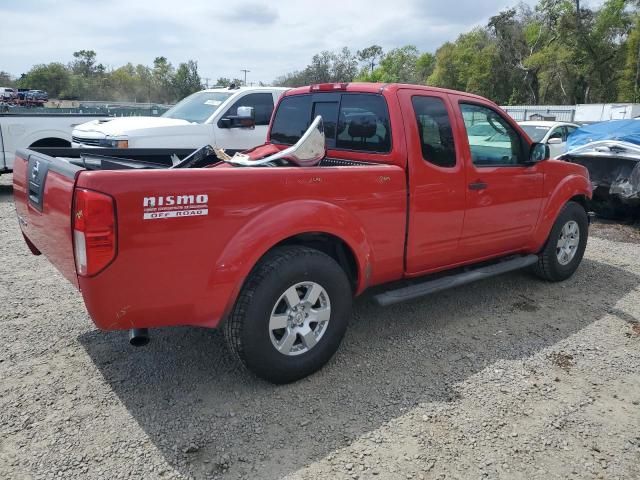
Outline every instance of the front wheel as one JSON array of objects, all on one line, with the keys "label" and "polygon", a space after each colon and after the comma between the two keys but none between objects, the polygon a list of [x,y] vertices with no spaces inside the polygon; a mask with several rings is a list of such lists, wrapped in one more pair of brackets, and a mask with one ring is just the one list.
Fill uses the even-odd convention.
[{"label": "front wheel", "polygon": [[586,247],[588,235],[588,219],[587,214],[583,207],[577,203],[571,201],[564,206],[554,225],[544,248],[540,253],[538,262],[533,267],[534,273],[545,280],[555,282],[564,280],[572,276],[580,264]]},{"label": "front wheel", "polygon": [[288,383],[307,376],[321,368],[335,353],[344,335],[351,310],[352,294],[351,286],[345,272],[333,258],[315,249],[295,246],[276,249],[265,256],[249,276],[240,294],[233,312],[225,325],[225,337],[230,348],[248,369],[263,378],[274,383]]}]

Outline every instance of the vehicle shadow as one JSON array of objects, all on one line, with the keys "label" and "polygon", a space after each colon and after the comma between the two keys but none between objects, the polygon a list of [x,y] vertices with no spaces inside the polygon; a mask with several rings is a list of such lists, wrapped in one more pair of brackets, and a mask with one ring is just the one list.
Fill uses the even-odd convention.
[{"label": "vehicle shadow", "polygon": [[421,300],[386,308],[377,307],[367,295],[357,301],[348,333],[336,357],[319,373],[289,386],[274,386],[259,380],[238,367],[225,348],[221,332],[184,328],[153,331],[151,344],[143,350],[126,345],[126,333],[89,332],[78,338],[110,386],[171,466],[187,476],[201,478],[224,473],[225,478],[281,478],[351,443],[356,438],[400,416],[422,402],[450,402],[458,398],[457,384],[500,360],[523,359],[570,336],[603,317],[614,308],[616,302],[640,284],[640,278],[628,271],[586,259],[575,277],[561,284],[542,283],[522,271],[435,295]]},{"label": "vehicle shadow", "polygon": [[6,203],[13,202],[13,186],[10,184],[0,184],[0,203]]}]

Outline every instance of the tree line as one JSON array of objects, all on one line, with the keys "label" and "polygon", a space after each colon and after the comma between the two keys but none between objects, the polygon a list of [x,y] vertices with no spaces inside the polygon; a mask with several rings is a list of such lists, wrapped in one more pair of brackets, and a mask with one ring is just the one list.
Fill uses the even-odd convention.
[{"label": "tree line", "polygon": [[[339,50],[318,52],[304,69],[284,74],[273,80],[275,85],[293,87],[316,83],[361,81],[414,83],[449,88],[479,94],[502,104],[566,104],[612,102],[640,102],[640,0],[605,0],[598,8],[589,8],[577,0],[540,0],[534,8],[521,4],[491,17],[487,24],[462,34],[455,41],[443,43],[434,53],[421,51],[411,44],[386,51],[376,44],[355,52],[346,46]],[[81,50],[73,53],[73,61],[67,64],[55,63],[36,65],[14,82],[6,72],[0,72],[0,85],[47,90],[51,98],[172,103],[204,87],[196,61],[190,60],[175,67],[164,57],[156,57],[152,66],[127,64],[109,71],[98,61],[94,50]],[[241,80],[220,77],[214,85],[242,84]]]},{"label": "tree line", "polygon": [[311,63],[302,70],[282,75],[275,80],[276,85],[295,87],[313,83],[358,81],[391,82],[422,84],[465,91],[485,96],[501,104],[570,104],[624,101],[640,103],[640,0],[606,0],[598,9],[587,8],[578,0],[541,0],[533,9],[524,3],[493,16],[486,25],[462,34],[454,41],[445,43],[433,53],[419,51],[413,44],[385,51],[377,44],[354,53],[347,47],[335,52],[324,51],[313,56]]},{"label": "tree line", "polygon": [[6,72],[0,72],[0,85],[5,86],[46,90],[51,98],[64,99],[128,101],[159,103],[173,103],[192,93],[202,89],[202,81],[198,72],[197,62],[190,60],[175,67],[163,56],[155,57],[152,68],[141,64],[135,65],[131,63],[108,71],[104,65],[97,62],[97,53],[92,50],[81,50],[73,53],[74,60],[67,64],[57,62],[35,65],[29,71],[13,82]]}]

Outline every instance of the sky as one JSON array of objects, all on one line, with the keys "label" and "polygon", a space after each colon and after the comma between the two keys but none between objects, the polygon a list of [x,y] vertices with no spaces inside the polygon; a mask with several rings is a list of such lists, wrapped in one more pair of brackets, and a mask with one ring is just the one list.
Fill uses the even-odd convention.
[{"label": "sky", "polygon": [[[0,69],[17,76],[29,70],[33,64],[72,61],[72,52],[83,49],[97,51],[97,61],[112,69],[128,63],[152,65],[154,57],[165,56],[175,65],[190,59],[197,60],[201,77],[213,84],[218,77],[243,78],[242,69],[248,69],[247,81],[268,83],[283,73],[303,69],[315,53],[348,46],[354,51],[376,43],[386,50],[409,44],[415,45],[422,51],[434,51],[439,46],[476,26],[485,24],[491,15],[516,4],[519,0],[315,0],[238,0],[232,1],[210,0],[0,0]],[[532,6],[536,0],[525,0]]]}]

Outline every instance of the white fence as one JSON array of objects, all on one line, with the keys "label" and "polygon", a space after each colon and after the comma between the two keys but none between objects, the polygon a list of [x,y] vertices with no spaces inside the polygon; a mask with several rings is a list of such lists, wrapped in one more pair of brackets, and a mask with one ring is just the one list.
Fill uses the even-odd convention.
[{"label": "white fence", "polygon": [[619,103],[621,104],[581,104],[572,106],[554,105],[535,105],[503,106],[502,108],[513,118],[517,121],[536,120],[564,121],[571,122],[585,123],[621,119],[628,119],[640,117],[640,104]]}]

